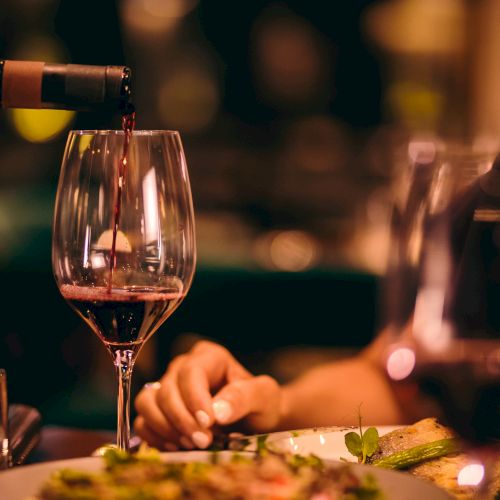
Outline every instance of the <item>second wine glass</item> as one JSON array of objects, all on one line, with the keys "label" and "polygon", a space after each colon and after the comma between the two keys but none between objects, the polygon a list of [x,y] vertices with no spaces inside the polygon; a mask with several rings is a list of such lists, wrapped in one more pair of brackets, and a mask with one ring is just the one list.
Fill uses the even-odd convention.
[{"label": "second wine glass", "polygon": [[187,294],[193,277],[196,258],[193,208],[187,167],[179,134],[174,131],[135,131],[128,137],[123,131],[71,131],[68,137],[58,188],[53,228],[53,269],[56,281],[62,295],[102,341],[111,355],[118,377],[118,419],[117,440],[118,448],[129,449],[130,426],[129,417],[130,384],[133,367],[139,351],[147,340],[172,313]]},{"label": "second wine glass", "polygon": [[477,486],[483,479],[491,455],[497,455],[500,436],[500,159],[496,148],[480,149],[472,145],[415,140],[411,145],[411,166],[400,208],[396,213],[393,238],[392,263],[388,289],[389,319],[389,340],[384,362],[389,377],[398,383],[396,389],[406,410],[414,408],[414,417],[437,416],[457,431],[471,457],[483,457],[457,471],[457,482],[460,487]]}]

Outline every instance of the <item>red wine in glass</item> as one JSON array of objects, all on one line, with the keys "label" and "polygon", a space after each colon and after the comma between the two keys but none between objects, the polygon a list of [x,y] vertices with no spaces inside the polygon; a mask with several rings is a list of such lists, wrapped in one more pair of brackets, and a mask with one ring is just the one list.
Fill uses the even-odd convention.
[{"label": "red wine in glass", "polygon": [[[470,357],[466,356],[456,361],[451,360],[435,362],[420,363],[411,378],[417,381],[422,393],[433,398],[439,405],[442,410],[444,423],[456,430],[460,436],[473,446],[485,445],[500,441],[500,378],[498,374],[498,359],[488,358],[488,353],[483,356],[477,355],[480,349],[477,345],[463,344],[464,349],[472,351]],[[498,344],[493,344],[491,352],[499,348]]]},{"label": "red wine in glass", "polygon": [[175,309],[178,304],[183,298],[183,293],[177,290],[154,287],[126,287],[112,290],[102,287],[86,287],[71,285],[63,285],[60,290],[62,295],[93,329],[108,348],[112,349],[138,349],[155,330],[159,322],[163,322]]}]

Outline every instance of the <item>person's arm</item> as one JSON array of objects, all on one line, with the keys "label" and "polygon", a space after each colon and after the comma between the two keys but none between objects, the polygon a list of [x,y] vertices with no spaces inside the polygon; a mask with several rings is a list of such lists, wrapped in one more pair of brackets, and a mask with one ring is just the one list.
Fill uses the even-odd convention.
[{"label": "person's arm", "polygon": [[289,429],[314,426],[339,425],[352,425],[357,423],[360,413],[364,424],[393,424],[403,422],[405,418],[398,404],[392,389],[380,369],[364,353],[355,357],[322,365],[308,371],[297,379],[282,388],[282,406],[279,427],[283,429]]},{"label": "person's arm", "polygon": [[331,362],[310,370],[291,383],[282,387],[270,376],[253,376],[223,347],[210,342],[200,342],[188,353],[175,358],[158,384],[143,389],[136,399],[137,418],[134,425],[136,433],[154,446],[167,449],[184,448],[206,448],[213,441],[212,429],[214,425],[238,427],[244,432],[255,433],[323,425],[351,425],[357,423],[358,411],[362,412],[364,424],[400,423],[403,417],[389,384],[373,361],[377,343],[358,356],[342,361]]}]

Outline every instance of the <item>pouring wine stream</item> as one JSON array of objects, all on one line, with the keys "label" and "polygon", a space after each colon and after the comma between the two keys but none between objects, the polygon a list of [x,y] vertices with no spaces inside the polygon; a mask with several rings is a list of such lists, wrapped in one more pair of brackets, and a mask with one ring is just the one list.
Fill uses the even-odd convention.
[{"label": "pouring wine stream", "polygon": [[108,292],[110,294],[112,290],[113,272],[116,266],[116,245],[118,230],[120,222],[122,193],[128,158],[127,159],[130,141],[135,125],[136,113],[133,105],[130,104],[122,116],[122,129],[124,133],[124,142],[122,152],[118,166],[117,193],[114,206],[114,217],[112,241],[110,256]]}]

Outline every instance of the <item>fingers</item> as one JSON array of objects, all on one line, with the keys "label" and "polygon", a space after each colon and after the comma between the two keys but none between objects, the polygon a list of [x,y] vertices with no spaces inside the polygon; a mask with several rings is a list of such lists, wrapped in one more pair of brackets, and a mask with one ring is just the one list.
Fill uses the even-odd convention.
[{"label": "fingers", "polygon": [[152,428],[148,426],[145,419],[141,416],[138,416],[134,422],[134,429],[135,433],[150,445],[161,450],[165,449],[169,451],[173,451],[178,448],[174,443],[165,440],[164,436],[157,434]]},{"label": "fingers", "polygon": [[179,368],[176,378],[178,389],[186,408],[202,428],[208,428],[212,426],[215,420],[212,408],[212,404],[211,391],[207,374],[205,369],[196,360],[193,362],[188,361]]},{"label": "fingers", "polygon": [[134,422],[134,429],[135,433],[150,445],[161,450],[164,449],[168,451],[177,451],[180,447],[189,450],[195,449],[191,440],[183,436],[179,436],[173,429],[169,436],[159,435],[150,427],[148,425],[146,420],[142,416],[138,416]]},{"label": "fingers", "polygon": [[179,390],[176,378],[168,375],[162,379],[160,388],[155,395],[155,402],[158,408],[163,414],[168,416],[168,422],[172,425],[179,436],[187,438],[193,442],[196,446],[203,449],[208,447],[212,441],[212,434],[210,430],[203,428],[193,415],[187,408]]},{"label": "fingers", "polygon": [[216,418],[212,404],[212,393],[220,389],[229,381],[247,378],[251,376],[234,358],[224,347],[205,342],[196,347],[192,355],[187,357],[179,366],[177,374],[177,384],[182,398],[187,408],[203,428],[209,428],[215,423]]},{"label": "fingers", "polygon": [[194,449],[193,443],[187,438],[180,436],[178,432],[158,406],[156,400],[156,393],[159,388],[159,384],[154,387],[149,387],[145,386],[138,395],[135,401],[135,406],[139,415],[134,422],[134,428],[137,434],[151,445],[163,449],[171,450],[178,449],[179,445],[187,449]]},{"label": "fingers", "polygon": [[214,397],[214,408],[217,414],[217,422],[224,425],[233,423],[244,418],[248,422],[252,429],[258,432],[270,430],[276,426],[280,417],[280,388],[277,382],[271,377],[263,375],[246,379],[237,380],[223,387]]},{"label": "fingers", "polygon": [[223,347],[210,342],[199,342],[190,352],[174,359],[170,364],[160,384],[154,384],[142,390],[136,399],[136,407],[140,417],[136,422],[137,432],[149,442],[174,444],[186,448],[207,448],[212,441],[211,427],[215,424],[228,425],[243,419],[256,431],[271,430],[279,418],[280,392],[278,384],[272,378],[264,376],[254,377]]},{"label": "fingers", "polygon": [[148,427],[154,431],[158,435],[166,438],[174,433],[174,429],[163,412],[161,411],[156,402],[156,390],[159,389],[144,387],[139,393],[135,400],[135,407],[137,411],[147,423]]}]

